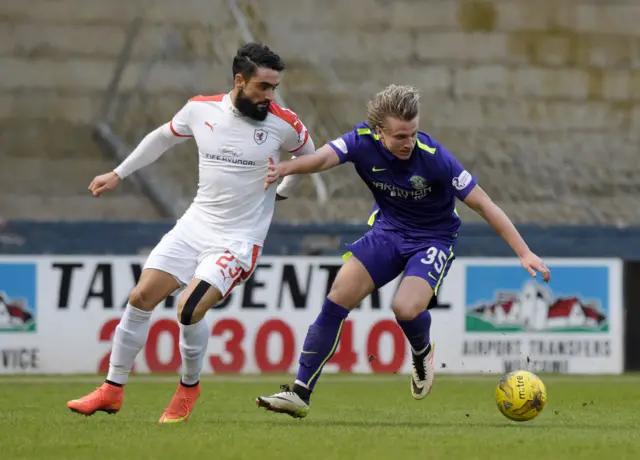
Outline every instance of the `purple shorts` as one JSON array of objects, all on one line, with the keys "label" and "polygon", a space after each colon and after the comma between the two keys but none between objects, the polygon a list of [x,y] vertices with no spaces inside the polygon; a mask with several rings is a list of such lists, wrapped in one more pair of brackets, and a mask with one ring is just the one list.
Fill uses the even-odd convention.
[{"label": "purple shorts", "polygon": [[416,239],[409,239],[395,233],[374,228],[356,242],[346,245],[349,250],[366,268],[378,289],[394,279],[404,272],[404,276],[415,276],[425,279],[430,285],[436,295],[455,258],[453,251],[453,243],[448,244],[442,241],[422,238]]}]

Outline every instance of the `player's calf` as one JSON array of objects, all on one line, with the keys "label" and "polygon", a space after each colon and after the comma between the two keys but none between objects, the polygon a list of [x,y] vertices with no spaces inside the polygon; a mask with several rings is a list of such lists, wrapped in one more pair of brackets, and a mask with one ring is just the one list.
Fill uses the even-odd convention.
[{"label": "player's calf", "polygon": [[403,320],[396,318],[411,346],[412,370],[411,383],[411,394],[414,399],[422,399],[430,393],[433,385],[435,374],[435,369],[433,365],[434,355],[434,346],[432,341],[430,340],[429,331],[431,323],[431,316],[428,310],[424,311],[411,320]]},{"label": "player's calf", "polygon": [[324,366],[334,354],[338,344],[344,322],[350,310],[336,304],[327,298],[319,315],[314,323],[309,327],[299,359],[299,368],[293,390],[287,385],[280,386],[283,391],[269,396],[261,396],[256,399],[257,405],[273,412],[284,413],[296,418],[305,417],[308,413],[311,394],[320,376]]},{"label": "player's calf", "polygon": [[285,413],[293,417],[300,418],[305,417],[309,410],[310,396],[321,374],[324,365],[331,359],[338,345],[344,323],[351,309],[355,308],[374,288],[374,283],[366,269],[359,260],[352,256],[343,266],[338,273],[328,296],[325,300],[320,313],[309,329],[305,339],[299,360],[300,365],[293,389],[286,385],[280,386],[283,391],[269,396],[261,396],[256,399],[257,405],[273,412]]},{"label": "player's calf", "polygon": [[200,395],[200,377],[209,337],[209,330],[204,316],[208,310],[220,300],[221,296],[218,290],[209,283],[199,279],[192,279],[179,300],[178,311],[178,318],[180,329],[179,347],[182,360],[182,375],[177,389],[169,405],[160,418],[158,423],[167,424],[187,422]]},{"label": "player's calf", "polygon": [[107,383],[123,385],[127,383],[128,377],[137,355],[143,348],[149,333],[151,315],[154,307],[180,286],[173,276],[163,271],[145,268],[142,273],[139,281],[130,294],[129,302],[121,319],[114,333],[110,358],[109,371],[107,377]]},{"label": "player's calf", "polygon": [[67,407],[73,411],[85,415],[91,415],[99,411],[110,413],[115,413],[119,411],[123,402],[124,386],[127,381],[137,355],[142,349],[147,339],[150,327],[150,317],[155,306],[172,292],[180,286],[173,276],[160,270],[144,268],[139,281],[131,293],[127,307],[115,331],[112,343],[108,375],[105,382],[101,387],[79,399],[72,400],[67,402]]},{"label": "player's calf", "polygon": [[207,311],[221,299],[220,291],[208,282],[198,279],[193,279],[189,284],[179,300],[178,311],[178,318],[180,330],[179,348],[181,353],[182,363],[182,383],[188,385],[194,385],[198,383],[209,338],[209,332],[207,323],[204,317]]},{"label": "player's calf", "polygon": [[434,346],[430,339],[431,314],[426,308],[433,295],[433,289],[426,280],[415,276],[407,276],[401,283],[393,303],[393,310],[397,320],[411,346],[412,372],[410,383],[412,398],[417,399],[422,399],[430,393],[434,382],[435,370],[433,365],[434,353]]},{"label": "player's calf", "polygon": [[374,288],[373,281],[364,266],[353,256],[345,264],[338,273],[328,296],[324,302],[320,313],[314,322],[309,328],[304,342],[299,361],[300,365],[296,380],[300,387],[312,391],[320,376],[324,366],[334,354],[340,339],[343,326],[351,310],[357,306]]}]

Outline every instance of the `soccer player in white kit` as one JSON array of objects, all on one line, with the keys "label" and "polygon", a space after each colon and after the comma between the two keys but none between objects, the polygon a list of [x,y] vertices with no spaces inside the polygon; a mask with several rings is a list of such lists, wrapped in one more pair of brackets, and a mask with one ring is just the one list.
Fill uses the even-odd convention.
[{"label": "soccer player in white kit", "polygon": [[186,422],[200,393],[199,379],[210,334],[204,317],[206,312],[252,275],[272,219],[276,199],[285,199],[301,177],[289,176],[276,188],[263,189],[268,164],[278,163],[281,148],[297,155],[315,152],[314,144],[305,127],[294,113],[275,104],[272,100],[284,66],[282,59],[263,44],[250,43],[239,49],[233,61],[234,89],[228,94],[194,97],[168,122],[146,136],[128,158],[113,171],[95,178],[88,188],[96,197],[116,187],[120,180],[157,159],[169,148],[190,138],[195,138],[199,157],[199,182],[197,194],[191,206],[149,255],[138,283],[131,293],[127,307],[114,334],[109,370],[105,383],[90,394],[66,404],[72,411],[86,415],[101,411],[115,414],[122,406],[124,388],[135,359],[147,340],[152,310],[174,291],[183,288],[178,307],[180,330],[179,347],[182,359],[182,376],[177,390],[158,423]]}]

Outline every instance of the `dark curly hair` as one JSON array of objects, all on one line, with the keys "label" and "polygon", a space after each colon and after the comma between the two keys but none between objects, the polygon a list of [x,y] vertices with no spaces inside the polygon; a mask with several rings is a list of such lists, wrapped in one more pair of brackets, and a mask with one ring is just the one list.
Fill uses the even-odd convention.
[{"label": "dark curly hair", "polygon": [[266,45],[259,43],[247,43],[238,50],[232,64],[233,77],[239,73],[247,80],[254,76],[259,67],[268,68],[279,72],[285,70],[285,65],[280,56],[275,53]]}]

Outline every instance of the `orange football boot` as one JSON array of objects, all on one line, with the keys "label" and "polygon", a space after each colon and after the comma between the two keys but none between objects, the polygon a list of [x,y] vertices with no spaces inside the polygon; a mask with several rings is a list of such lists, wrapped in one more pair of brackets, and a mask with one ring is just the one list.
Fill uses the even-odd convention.
[{"label": "orange football boot", "polygon": [[158,423],[163,424],[186,422],[190,416],[200,392],[200,383],[192,387],[187,387],[180,383],[169,405],[160,418]]},{"label": "orange football boot", "polygon": [[79,399],[72,400],[67,402],[67,407],[74,412],[84,415],[90,416],[99,411],[105,412],[111,414],[117,413],[121,408],[123,401],[124,388],[105,383],[103,385],[87,395]]}]

